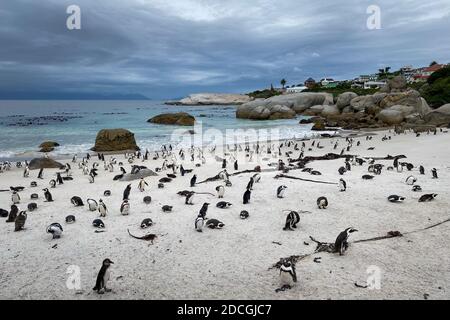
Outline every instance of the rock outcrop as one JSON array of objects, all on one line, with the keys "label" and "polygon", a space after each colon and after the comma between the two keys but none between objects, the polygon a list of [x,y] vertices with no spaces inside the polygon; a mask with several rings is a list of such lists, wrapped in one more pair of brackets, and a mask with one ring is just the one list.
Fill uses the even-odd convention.
[{"label": "rock outcrop", "polygon": [[30,161],[29,165],[29,169],[32,170],[40,169],[53,168],[60,169],[64,167],[64,165],[52,159],[48,158],[35,158]]},{"label": "rock outcrop", "polygon": [[40,151],[38,152],[50,152],[54,150],[54,148],[60,146],[57,142],[51,141],[47,141],[42,143],[39,145]]},{"label": "rock outcrop", "polygon": [[207,93],[200,93],[198,94],[192,94],[185,98],[178,101],[172,101],[166,102],[166,104],[173,105],[184,105],[188,106],[203,105],[238,105],[254,100],[250,96],[241,94],[229,94]]},{"label": "rock outcrop", "polygon": [[147,122],[166,125],[190,126],[192,126],[195,124],[195,117],[187,113],[183,112],[178,112],[180,113],[169,113],[161,114],[151,118]]},{"label": "rock outcrop", "polygon": [[134,134],[128,130],[124,129],[103,129],[98,132],[96,139],[95,145],[91,150],[99,152],[117,151],[134,150],[139,150],[135,140]]},{"label": "rock outcrop", "polygon": [[133,174],[129,173],[125,174],[124,175],[119,181],[133,181],[138,179],[145,178],[151,176],[157,176],[159,175],[152,170],[147,168],[145,168],[138,171],[138,172]]},{"label": "rock outcrop", "polygon": [[351,100],[359,96],[356,93],[352,92],[346,92],[341,94],[340,94],[337,99],[336,105],[339,110],[342,110],[350,105]]},{"label": "rock outcrop", "polygon": [[274,106],[269,105],[265,106],[261,105],[262,106],[256,105],[257,106],[245,104],[237,107],[236,113],[236,117],[241,119],[264,120],[290,119],[292,119],[297,115],[293,110],[286,106],[278,105],[272,105]]}]

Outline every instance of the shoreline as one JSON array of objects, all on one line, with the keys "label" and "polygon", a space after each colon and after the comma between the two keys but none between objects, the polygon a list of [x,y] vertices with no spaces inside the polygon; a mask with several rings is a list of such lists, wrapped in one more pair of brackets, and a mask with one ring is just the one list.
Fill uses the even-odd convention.
[{"label": "shoreline", "polygon": [[[233,186],[226,189],[224,200],[234,204],[226,210],[216,208],[217,196],[197,194],[193,206],[189,206],[175,193],[189,188],[190,173],[184,177],[179,176],[162,189],[157,188],[158,180],[172,170],[159,172],[158,176],[145,178],[150,186],[141,194],[136,187],[137,181],[132,182],[130,216],[122,216],[119,211],[123,190],[129,182],[111,180],[121,171],[106,172],[100,164],[99,176],[92,185],[76,165],[71,163],[74,180],[50,190],[56,201],[50,204],[37,199],[38,211],[29,213],[25,231],[14,232],[12,224],[0,223],[0,240],[8,250],[2,250],[0,267],[7,274],[14,273],[14,277],[5,277],[0,280],[0,297],[8,299],[195,299],[422,299],[425,292],[432,300],[449,298],[450,284],[449,257],[446,251],[450,244],[448,224],[397,238],[365,243],[352,243],[344,256],[324,253],[312,255],[323,259],[316,264],[311,257],[297,262],[298,283],[290,290],[280,293],[274,291],[279,285],[278,270],[269,268],[282,257],[312,253],[315,246],[308,236],[331,243],[340,231],[351,225],[359,230],[351,241],[381,236],[394,229],[404,233],[437,223],[448,218],[449,197],[450,191],[447,143],[448,132],[438,132],[436,136],[423,134],[419,137],[410,132],[398,135],[392,133],[392,140],[380,141],[386,131],[375,132],[371,141],[354,137],[362,144],[348,152],[367,157],[406,154],[408,162],[425,165],[426,175],[421,177],[415,169],[401,173],[384,170],[370,182],[360,178],[367,173],[367,164],[352,167],[351,171],[340,177],[337,171],[344,160],[314,161],[306,165],[323,173],[315,177],[298,170],[291,171],[289,175],[303,178],[337,182],[342,177],[347,181],[348,191],[340,193],[335,186],[287,179],[273,179],[277,172],[263,170],[261,182],[255,184],[250,205],[242,205],[242,194],[251,175],[243,173],[232,177]],[[27,206],[31,192],[37,192],[42,198],[42,190],[58,170],[46,169],[37,189],[27,188],[38,172],[33,171],[28,179],[22,177],[22,168],[0,173],[1,189],[14,185],[23,185],[21,209]],[[105,218],[106,232],[96,234],[91,222],[99,213],[88,211],[87,207],[76,208],[69,201],[74,194],[83,198],[104,199],[110,211]],[[222,169],[216,157],[222,150],[217,149],[214,155],[205,151],[206,164],[202,165],[200,159],[180,161],[187,168],[194,169],[200,181],[215,175]],[[111,293],[99,296],[91,290],[102,259],[107,257],[116,262],[112,271]],[[226,223],[222,230],[205,229],[203,233],[194,231],[193,222],[202,204],[207,201],[211,203],[208,216]],[[318,156],[339,151],[345,144],[345,138],[326,138],[320,140],[320,148],[306,140],[305,156]],[[382,270],[381,290],[355,289],[355,282],[365,284],[367,268],[374,265]],[[285,219],[284,210],[288,208],[311,211],[303,216],[296,231],[282,231]],[[67,268],[72,265],[79,266],[81,273],[81,287],[78,291],[66,288]],[[60,240],[51,240],[44,227],[53,222],[61,222],[65,230]],[[154,245],[128,237],[127,228],[134,234],[154,233],[160,236]],[[417,176],[424,193],[413,193],[404,181],[411,174]],[[268,164],[277,162],[276,154],[261,156],[258,160],[263,169],[272,168]],[[193,191],[215,193],[214,189],[221,181],[197,185]],[[439,194],[435,201],[428,203],[416,203],[420,194],[432,192]],[[153,170],[163,164],[161,159],[133,162]],[[393,204],[385,199],[390,193],[407,196],[405,203]],[[329,208],[319,211],[315,202],[318,196],[328,196]],[[140,220],[151,217],[155,225],[146,230],[139,229]],[[288,188],[284,199],[276,199],[276,187],[283,184]],[[239,171],[252,170],[257,163],[240,162]],[[21,272],[34,261],[41,261],[34,272]],[[65,225],[64,216],[74,214],[77,219],[75,224]],[[0,203],[9,204],[10,193],[0,193]],[[250,212],[249,220],[241,220],[238,213],[244,209]],[[161,205],[174,205],[173,213],[162,213]],[[438,168],[439,179],[433,180],[428,170]],[[152,203],[146,206],[142,201],[144,195],[152,196]],[[128,173],[131,166],[118,155]],[[105,189],[111,190],[112,197],[102,197]],[[286,161],[285,152],[294,149],[284,146],[282,158]],[[378,161],[386,166],[392,165],[392,161]],[[340,146],[337,151],[332,150],[337,141]],[[235,172],[229,162],[229,173]],[[246,159],[244,151],[238,159]]]}]

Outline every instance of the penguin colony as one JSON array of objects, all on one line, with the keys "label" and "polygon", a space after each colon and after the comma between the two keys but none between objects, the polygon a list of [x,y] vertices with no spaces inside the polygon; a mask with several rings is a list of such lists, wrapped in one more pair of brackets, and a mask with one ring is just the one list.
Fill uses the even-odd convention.
[{"label": "penguin colony", "polygon": [[[80,223],[77,217],[91,212],[91,228],[97,232],[107,228],[105,222],[114,223],[117,216],[130,216],[134,221],[135,227],[142,230],[155,227],[158,220],[157,210],[152,211],[152,218],[132,218],[140,214],[132,209],[138,200],[148,206],[155,204],[160,207],[161,214],[189,214],[193,216],[194,230],[202,234],[206,229],[217,230],[228,228],[239,220],[247,220],[251,223],[253,217],[258,217],[264,208],[258,207],[259,194],[263,192],[257,185],[264,179],[273,179],[262,172],[243,173],[236,178],[233,174],[244,164],[237,161],[237,154],[242,152],[248,160],[258,156],[262,158],[266,168],[273,168],[284,173],[296,174],[300,177],[314,176],[315,180],[324,174],[312,168],[314,162],[308,163],[308,167],[296,167],[296,161],[305,157],[306,152],[315,149],[323,149],[326,143],[314,140],[287,140],[278,145],[253,143],[242,145],[227,146],[221,162],[215,148],[200,149],[192,147],[175,151],[169,144],[154,152],[124,154],[124,162],[118,154],[107,159],[103,154],[87,155],[81,159],[76,155],[72,158],[72,165],[67,164],[55,173],[48,169],[39,171],[37,175],[30,170],[27,162],[16,164],[17,168],[24,168],[22,173],[23,179],[31,179],[34,175],[38,180],[29,182],[30,190],[43,186],[41,195],[34,192],[29,197],[37,202],[25,203],[21,196],[27,189],[23,187],[10,187],[11,195],[10,210],[0,209],[0,215],[9,223],[14,223],[14,232],[26,230],[27,221],[44,205],[51,209],[51,202],[65,200],[52,195],[69,183],[83,184],[80,180],[72,178],[72,166],[79,169],[88,184],[98,184],[98,177],[111,176],[107,188],[101,195],[93,194],[86,198],[75,195],[68,199],[72,205],[71,214],[66,215],[64,222],[67,227],[56,221],[47,226],[46,231],[55,242],[71,232],[69,225]],[[361,178],[369,183],[377,182],[377,176],[389,174],[399,174],[399,180],[403,179],[405,187],[397,190],[403,194],[386,195],[387,201],[397,205],[410,201],[422,203],[437,201],[439,195],[432,192],[414,195],[423,192],[419,182],[428,179],[439,180],[438,168],[426,169],[422,164],[405,162],[406,156],[394,157],[388,160],[379,160],[361,157],[352,153],[353,148],[371,141],[373,136],[364,138],[347,138],[343,140],[330,140],[333,150],[341,149],[338,170],[340,178],[336,183],[338,189],[334,192],[325,188],[327,195],[318,194],[314,206],[314,199],[301,199],[300,186],[293,182],[288,186],[278,184],[274,181],[271,201],[283,201],[287,198],[298,197],[301,205],[311,210],[318,209],[332,212],[341,193],[352,192],[346,180],[354,180],[355,167],[367,167],[367,171]],[[285,231],[302,230],[301,221],[308,218],[303,210],[282,210],[279,228]],[[192,189],[174,193],[173,204],[161,203],[150,195],[158,188],[165,188],[176,179],[183,179],[185,187]],[[282,291],[290,288],[298,282],[296,267],[292,261],[285,260],[281,263],[279,277]],[[107,257],[102,263],[93,290],[101,294],[109,291],[110,269],[113,262]],[[345,230],[336,230],[334,248],[336,254],[343,255],[349,248],[349,237],[359,230],[348,226]],[[205,177],[200,175],[196,169],[207,163],[205,153],[218,162],[215,182],[205,183],[201,182]],[[138,177],[127,183],[122,193],[112,192],[112,187],[126,176],[134,174]],[[228,189],[243,187],[242,199],[227,198]],[[139,177],[140,172],[150,168],[158,173],[158,177]],[[238,220],[234,220],[220,209],[234,209]],[[0,163],[1,173],[12,170],[12,164]],[[121,197],[121,204],[117,207],[110,207],[108,203],[113,203],[117,196]],[[151,162],[151,166],[135,166],[136,161]],[[149,234],[137,239],[156,239],[157,235]],[[246,179],[247,175],[248,181],[245,185],[237,184],[238,178]],[[219,199],[211,209],[210,202],[213,198]],[[285,155],[283,159],[271,162],[271,159]],[[184,197],[184,201],[178,201],[176,195]],[[391,140],[391,136],[384,136],[383,141]],[[46,185],[45,178],[54,174]],[[120,174],[113,174],[117,169]],[[224,223],[222,219],[230,222]]]}]

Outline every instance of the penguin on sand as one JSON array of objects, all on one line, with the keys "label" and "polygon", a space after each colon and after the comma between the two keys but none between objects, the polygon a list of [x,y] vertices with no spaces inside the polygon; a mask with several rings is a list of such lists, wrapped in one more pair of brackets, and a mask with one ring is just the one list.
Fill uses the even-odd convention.
[{"label": "penguin on sand", "polygon": [[129,197],[131,189],[131,184],[128,184],[123,193],[123,200],[129,200]]},{"label": "penguin on sand", "polygon": [[278,187],[277,190],[277,197],[280,198],[284,198],[284,194],[286,189],[287,189],[287,186],[282,185]]},{"label": "penguin on sand", "polygon": [[193,205],[193,201],[195,193],[196,192],[189,192],[186,194],[185,203],[187,205]]},{"label": "penguin on sand", "polygon": [[195,187],[196,181],[197,180],[197,176],[194,174],[190,181],[190,187]]},{"label": "penguin on sand", "polygon": [[128,201],[129,200],[124,200],[122,204],[121,203],[120,211],[122,215],[129,215],[130,209],[130,205]]},{"label": "penguin on sand", "polygon": [[437,170],[438,169],[434,168],[431,170],[432,174],[432,178],[434,179],[438,179]]},{"label": "penguin on sand", "polygon": [[15,222],[17,215],[19,211],[18,207],[15,205],[11,205],[11,209],[9,213],[8,217],[6,221],[7,223],[14,222]]},{"label": "penguin on sand", "polygon": [[92,211],[96,211],[98,208],[98,204],[96,200],[92,199],[87,199],[86,201],[88,204],[89,210]]},{"label": "penguin on sand", "polygon": [[51,193],[50,192],[46,187],[44,190],[43,188],[45,198],[46,200],[46,202],[53,202],[53,198]]},{"label": "penguin on sand", "polygon": [[289,259],[284,259],[280,268],[280,276],[279,274],[281,288],[276,290],[277,292],[281,291],[285,291],[287,289],[291,289],[293,285],[297,282],[297,277],[296,273],[295,264]]},{"label": "penguin on sand", "polygon": [[243,204],[248,204],[250,201],[251,196],[251,192],[248,188],[244,193],[243,198]]},{"label": "penguin on sand", "polygon": [[21,199],[19,193],[17,191],[13,191],[12,195],[11,196],[11,200],[13,204],[19,204]]},{"label": "penguin on sand", "polygon": [[225,187],[221,185],[219,187],[218,185],[215,189],[217,192],[218,198],[223,198],[224,196],[225,191]]},{"label": "penguin on sand", "polygon": [[111,260],[107,258],[107,259],[103,260],[102,266],[97,276],[97,278],[95,286],[93,290],[98,292],[96,293],[102,294],[106,292],[110,292],[112,290],[107,288],[107,284],[110,278],[110,264],[114,264]]},{"label": "penguin on sand", "polygon": [[105,217],[107,213],[107,208],[105,204],[102,200],[101,198],[99,201],[98,210],[100,214],[101,217]]},{"label": "penguin on sand", "polygon": [[203,216],[201,217],[205,218],[208,210],[208,208],[210,204],[211,203],[207,203],[205,202],[199,212],[199,216]]},{"label": "penguin on sand", "polygon": [[195,222],[195,230],[198,232],[203,232],[204,221],[204,217],[200,214],[199,214],[196,219]]},{"label": "penguin on sand", "polygon": [[338,187],[340,192],[344,192],[346,191],[347,185],[345,180],[341,178],[339,181]]},{"label": "penguin on sand", "polygon": [[63,231],[63,230],[62,226],[58,223],[52,223],[51,225],[47,227],[47,233],[53,234],[52,235],[52,239],[58,239],[60,238]]},{"label": "penguin on sand", "polygon": [[138,185],[138,187],[140,191],[140,192],[144,192],[145,190],[145,186],[148,186],[148,184],[142,177]]},{"label": "penguin on sand", "polygon": [[17,217],[16,216],[15,223],[15,230],[13,231],[20,231],[24,229],[24,226],[27,218],[27,214],[26,211],[21,211]]},{"label": "penguin on sand", "polygon": [[335,252],[337,252],[341,255],[343,255],[348,248],[348,239],[351,233],[359,231],[351,227],[349,227],[343,231],[339,234],[335,241],[334,248]]}]

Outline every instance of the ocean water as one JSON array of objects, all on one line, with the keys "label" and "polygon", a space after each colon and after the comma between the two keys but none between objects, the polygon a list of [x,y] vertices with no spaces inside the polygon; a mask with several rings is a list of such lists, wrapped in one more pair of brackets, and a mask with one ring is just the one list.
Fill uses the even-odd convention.
[{"label": "ocean water", "polygon": [[[235,114],[236,106],[167,106],[161,101],[0,101],[0,160],[21,160],[36,156],[39,144],[49,140],[58,142],[61,146],[54,150],[51,155],[60,158],[85,153],[94,145],[97,132],[105,128],[124,128],[133,132],[138,145],[143,149],[156,150],[163,144],[170,143],[174,145],[189,145],[224,140],[228,143],[260,140],[268,138],[274,139],[281,138],[304,137],[312,134],[310,130],[311,125],[298,125],[300,117],[296,119],[268,121],[259,121],[236,119]],[[151,117],[164,112],[179,112],[180,110],[194,115],[201,126],[193,128],[197,134],[193,135],[186,133],[192,127],[183,127],[152,124],[146,121]]]}]

